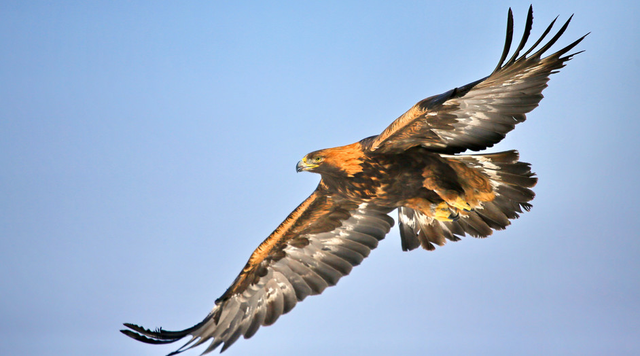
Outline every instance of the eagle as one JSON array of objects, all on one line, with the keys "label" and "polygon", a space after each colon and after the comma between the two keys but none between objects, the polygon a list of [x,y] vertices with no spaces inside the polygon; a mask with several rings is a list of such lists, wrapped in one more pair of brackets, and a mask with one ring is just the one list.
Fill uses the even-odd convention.
[{"label": "eagle", "polygon": [[508,10],[506,40],[498,65],[489,76],[420,101],[390,124],[382,133],[345,146],[317,150],[304,156],[296,165],[297,172],[307,171],[320,174],[321,179],[316,189],[257,247],[240,273],[201,322],[182,331],[152,330],[128,323],[122,333],[137,340],[151,344],[168,344],[190,336],[188,342],[170,355],[177,354],[211,340],[204,354],[222,345],[221,353],[241,337],[250,338],[263,326],[271,325],[308,296],[322,293],[327,287],[336,285],[340,279],[363,261],[393,227],[395,221],[388,214],[397,209],[402,251],[409,251],[421,247],[429,251],[465,236],[485,237],[505,228],[524,211],[530,210],[537,179],[529,163],[521,162],[517,151],[461,155],[465,150],[479,151],[497,144],[540,103],[550,75],[557,72],[578,52],[567,55],[586,35],[554,53],[543,57],[562,35],[571,21],[571,16],[553,37],[543,44],[557,18],[546,29],[538,40],[523,53],[532,28],[533,12],[530,6],[523,35],[513,54],[509,57],[513,34],[513,13]]}]

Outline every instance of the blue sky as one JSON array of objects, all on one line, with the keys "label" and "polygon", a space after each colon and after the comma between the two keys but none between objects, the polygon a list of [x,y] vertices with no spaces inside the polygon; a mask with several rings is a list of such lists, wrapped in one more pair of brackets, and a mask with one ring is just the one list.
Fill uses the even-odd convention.
[{"label": "blue sky", "polygon": [[[154,346],[132,341],[119,333],[122,321],[181,330],[202,319],[238,273],[255,247],[316,187],[318,175],[294,173],[294,164],[308,151],[350,143],[378,133],[415,102],[486,76],[494,68],[502,49],[508,6],[514,9],[516,36],[521,33],[529,3],[518,1],[458,1],[438,2],[414,1],[267,2],[3,1],[0,5],[0,298],[0,355],[164,355],[180,345]],[[637,219],[639,158],[637,92],[640,75],[640,5],[636,2],[541,1],[534,3],[534,38],[556,16],[575,16],[560,45],[592,32],[578,48],[586,50],[552,78],[541,105],[491,152],[517,148],[539,177],[533,209],[504,231],[483,240],[468,238],[433,251],[402,252],[395,228],[363,264],[321,296],[308,298],[273,326],[261,329],[251,340],[239,340],[225,355],[346,354],[635,355],[640,353],[640,224]]]}]

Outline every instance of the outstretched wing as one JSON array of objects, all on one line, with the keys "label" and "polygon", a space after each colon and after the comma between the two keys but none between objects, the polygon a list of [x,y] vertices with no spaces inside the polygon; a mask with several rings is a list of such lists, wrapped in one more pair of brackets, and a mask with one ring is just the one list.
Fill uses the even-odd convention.
[{"label": "outstretched wing", "polygon": [[546,57],[540,57],[557,41],[567,28],[571,18],[564,24],[555,36],[535,52],[531,53],[543,40],[550,31],[555,21],[551,23],[534,45],[518,58],[529,37],[533,19],[533,12],[530,6],[523,37],[513,55],[505,62],[510,49],[513,32],[513,15],[509,8],[506,42],[499,64],[490,76],[466,85],[420,101],[396,120],[371,142],[369,150],[384,153],[398,153],[415,146],[421,145],[437,152],[451,154],[471,150],[477,151],[491,146],[500,141],[519,123],[525,121],[525,114],[536,108],[543,97],[541,93],[546,86],[550,75],[560,69],[576,53],[562,57],[579,43],[586,35],[560,50]]},{"label": "outstretched wing", "polygon": [[205,353],[210,352],[223,343],[222,351],[229,347],[241,336],[248,338],[254,335],[260,326],[272,325],[279,316],[288,312],[300,301],[311,295],[320,294],[326,287],[335,285],[341,277],[349,274],[352,268],[360,263],[389,231],[395,222],[387,214],[392,210],[367,204],[336,199],[323,193],[321,181],[319,188],[289,215],[285,221],[255,250],[240,274],[224,294],[215,302],[215,306],[203,321],[192,327],[181,331],[149,330],[133,324],[125,324],[130,330],[121,330],[124,334],[143,342],[155,344],[171,343],[191,334],[189,342],[172,354],[176,354],[212,340]]}]

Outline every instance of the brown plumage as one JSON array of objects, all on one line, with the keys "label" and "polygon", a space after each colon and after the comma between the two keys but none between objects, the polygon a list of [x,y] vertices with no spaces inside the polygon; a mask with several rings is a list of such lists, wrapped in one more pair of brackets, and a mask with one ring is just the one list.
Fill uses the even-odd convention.
[{"label": "brown plumage", "polygon": [[320,294],[326,287],[334,285],[364,259],[393,226],[394,220],[387,215],[397,208],[402,250],[412,250],[420,246],[428,250],[466,235],[485,238],[494,231],[503,229],[524,210],[529,210],[534,193],[530,190],[537,182],[528,163],[519,162],[516,150],[490,154],[455,155],[466,150],[482,150],[498,142],[537,106],[551,74],[562,68],[575,53],[567,55],[585,36],[547,57],[541,57],[561,36],[569,24],[570,18],[552,39],[535,52],[553,26],[553,22],[535,44],[521,56],[532,26],[532,11],[530,7],[522,40],[511,57],[507,60],[513,32],[512,13],[509,9],[506,44],[498,66],[488,77],[418,102],[380,134],[349,145],[310,152],[297,164],[297,170],[319,173],[322,179],[315,191],[291,213],[253,253],[237,278],[222,296],[216,300],[214,308],[202,322],[188,329],[175,332],[160,329],[153,331],[131,324],[125,324],[130,330],[121,331],[134,339],[153,344],[170,343],[191,335],[189,342],[174,353],[178,353],[211,340],[205,354],[223,344],[222,352],[242,336],[249,339],[261,326],[270,325],[309,295]]}]

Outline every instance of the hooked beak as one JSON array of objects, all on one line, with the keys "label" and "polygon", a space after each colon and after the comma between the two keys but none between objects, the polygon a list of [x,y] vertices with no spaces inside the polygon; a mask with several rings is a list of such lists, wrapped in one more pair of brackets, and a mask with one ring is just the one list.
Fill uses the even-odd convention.
[{"label": "hooked beak", "polygon": [[308,171],[309,170],[317,167],[318,165],[308,163],[307,161],[307,157],[306,156],[296,164],[296,172]]},{"label": "hooked beak", "polygon": [[298,162],[296,166],[296,172],[298,173],[303,171],[307,169],[308,167],[305,159],[303,159]]}]

